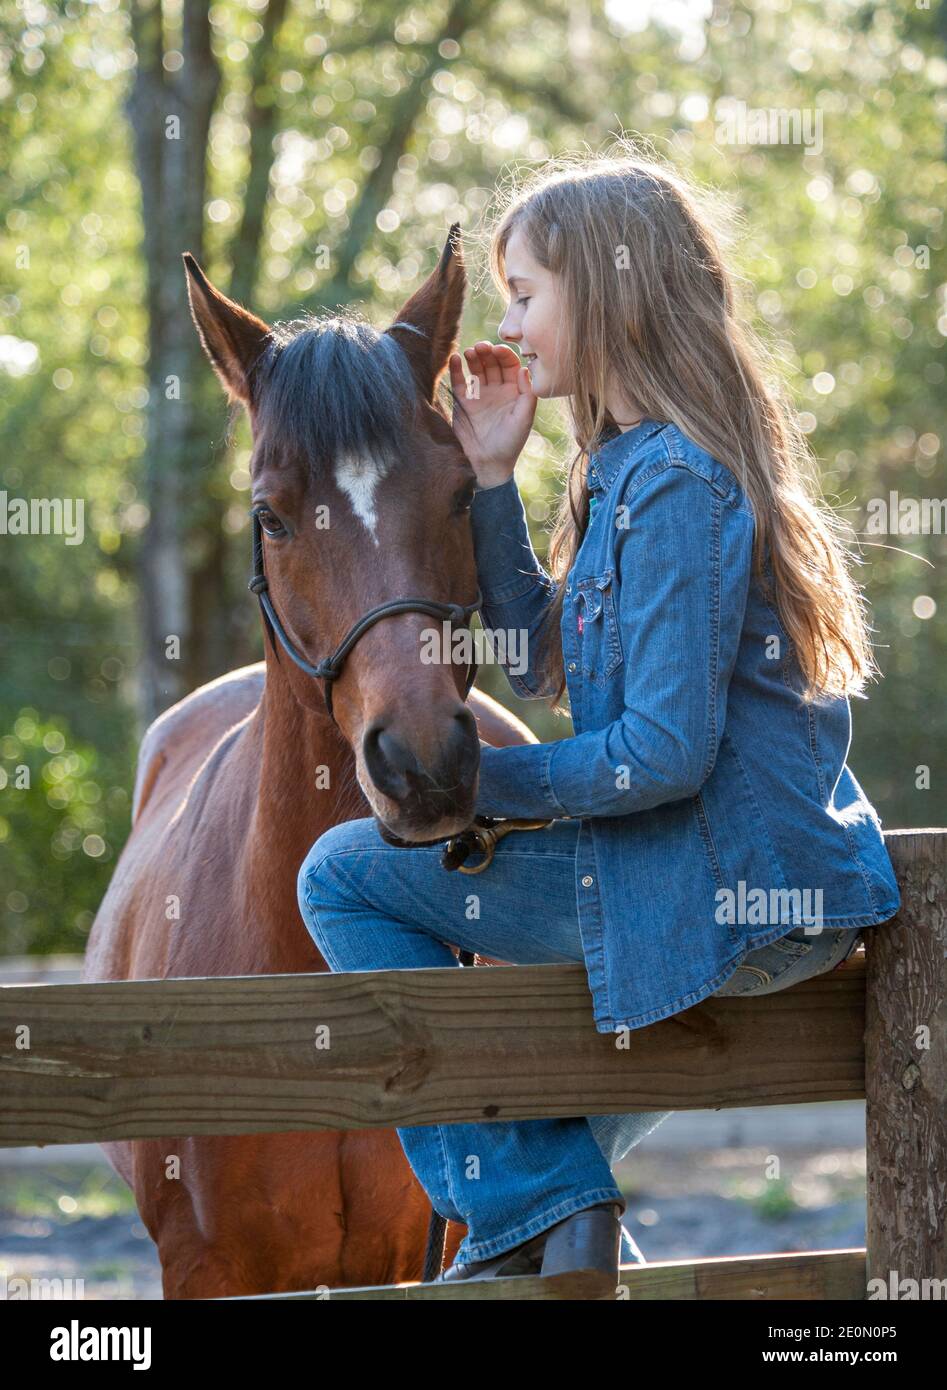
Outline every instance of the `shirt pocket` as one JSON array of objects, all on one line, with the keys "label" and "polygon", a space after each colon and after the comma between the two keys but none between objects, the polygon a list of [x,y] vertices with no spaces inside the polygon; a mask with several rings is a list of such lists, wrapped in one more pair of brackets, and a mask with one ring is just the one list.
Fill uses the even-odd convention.
[{"label": "shirt pocket", "polygon": [[576,581],[576,624],[582,671],[594,685],[604,687],[623,663],[623,651],[614,595],[614,569],[609,569],[599,574]]}]

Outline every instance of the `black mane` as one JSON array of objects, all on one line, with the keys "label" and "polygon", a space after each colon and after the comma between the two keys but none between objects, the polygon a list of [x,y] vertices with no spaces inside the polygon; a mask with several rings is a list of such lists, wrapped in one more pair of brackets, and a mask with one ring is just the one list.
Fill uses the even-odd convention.
[{"label": "black mane", "polygon": [[382,333],[349,313],[341,316],[311,315],[275,324],[266,347],[253,369],[253,384],[258,400],[258,419],[268,439],[289,442],[317,467],[345,453],[392,455],[419,393],[407,356],[391,333]]}]

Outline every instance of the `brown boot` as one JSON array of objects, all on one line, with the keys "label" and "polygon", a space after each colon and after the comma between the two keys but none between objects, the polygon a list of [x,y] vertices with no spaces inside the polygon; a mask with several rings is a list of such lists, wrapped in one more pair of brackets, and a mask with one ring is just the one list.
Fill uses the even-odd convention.
[{"label": "brown boot", "polygon": [[553,1226],[511,1249],[484,1261],[456,1262],[438,1277],[438,1282],[500,1278],[539,1274],[546,1276],[587,1270],[600,1275],[603,1295],[612,1293],[618,1284],[622,1205],[616,1202],[608,1202],[578,1211]]}]

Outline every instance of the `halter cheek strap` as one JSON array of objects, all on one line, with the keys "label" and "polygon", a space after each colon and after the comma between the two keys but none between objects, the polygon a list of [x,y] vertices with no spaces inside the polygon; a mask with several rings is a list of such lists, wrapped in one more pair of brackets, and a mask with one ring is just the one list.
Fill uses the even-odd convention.
[{"label": "halter cheek strap", "polygon": [[[273,649],[279,659],[278,649],[274,637],[300,669],[324,683],[323,693],[328,712],[336,723],[332,705],[332,683],[340,676],[345,659],[363,634],[382,618],[410,611],[424,612],[448,622],[469,625],[472,615],[482,607],[483,598],[479,587],[474,601],[468,605],[439,602],[423,598],[396,599],[374,607],[353,625],[331,656],[316,665],[311,664],[296,648],[286,633],[270,599],[264,565],[263,533],[258,513],[252,513],[253,538],[253,574],[247,587],[257,595]],[[466,700],[479,669],[475,660],[469,664],[464,696]]]}]

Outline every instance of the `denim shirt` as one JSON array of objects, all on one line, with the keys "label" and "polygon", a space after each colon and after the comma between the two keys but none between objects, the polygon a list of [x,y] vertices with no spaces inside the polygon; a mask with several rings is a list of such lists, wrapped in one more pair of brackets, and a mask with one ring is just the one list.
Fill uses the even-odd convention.
[{"label": "denim shirt", "polygon": [[[589,460],[590,522],[565,584],[560,636],[575,735],[555,742],[482,749],[476,813],[496,816],[581,819],[576,864],[578,916],[597,1032],[641,1027],[689,1008],[721,987],[749,953],[805,923],[857,928],[880,924],[898,911],[901,898],[877,814],[846,763],[851,739],[851,707],[844,696],[802,704],[803,677],[789,637],[751,570],[755,522],[750,500],[733,474],[674,426],[647,419],[593,449]],[[476,492],[471,513],[485,628],[521,631],[529,667],[515,674],[508,640],[506,674],[514,693],[526,699],[552,696],[552,680],[534,666],[537,627],[558,589],[536,558],[515,479]]]}]

